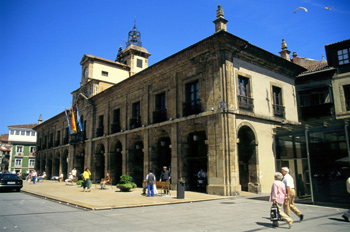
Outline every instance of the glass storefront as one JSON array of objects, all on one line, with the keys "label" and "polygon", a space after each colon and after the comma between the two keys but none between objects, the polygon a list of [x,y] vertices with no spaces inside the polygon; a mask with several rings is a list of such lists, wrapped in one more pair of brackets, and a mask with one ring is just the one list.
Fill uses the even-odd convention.
[{"label": "glass storefront", "polygon": [[313,127],[307,130],[294,131],[283,133],[279,133],[275,136],[276,150],[276,168],[278,172],[283,167],[289,167],[290,173],[295,181],[295,190],[298,198],[313,201],[313,203],[334,203],[344,205],[350,205],[350,196],[348,192],[347,194],[345,180],[350,177],[349,154],[349,127],[344,124],[338,122],[326,127]]}]

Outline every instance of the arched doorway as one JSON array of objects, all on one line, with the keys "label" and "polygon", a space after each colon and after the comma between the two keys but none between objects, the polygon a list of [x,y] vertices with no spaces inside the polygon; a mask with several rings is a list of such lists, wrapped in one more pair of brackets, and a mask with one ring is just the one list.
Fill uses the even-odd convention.
[{"label": "arched doorway", "polygon": [[239,129],[238,134],[239,141],[238,146],[238,151],[239,173],[240,183],[242,191],[257,192],[256,185],[258,181],[257,178],[257,165],[256,146],[255,135],[251,128],[247,126],[244,126]]},{"label": "arched doorway", "polygon": [[120,141],[117,141],[112,147],[111,151],[110,160],[110,175],[113,180],[112,183],[113,185],[119,183],[120,177],[122,174],[122,145]]},{"label": "arched doorway", "polygon": [[[59,176],[59,168],[60,158],[59,160],[60,154],[58,153],[57,152],[54,156],[53,161],[53,165],[52,169],[53,167],[52,174],[54,176]],[[64,177],[67,177],[65,174]]]},{"label": "arched doorway", "polygon": [[169,146],[170,146],[170,138],[168,137],[161,137],[163,138],[159,138],[157,143],[156,158],[153,162],[154,170],[153,170],[157,180],[158,180],[160,176],[163,169],[163,166],[166,166],[168,171],[171,172],[171,150]]},{"label": "arched doorway", "polygon": [[84,172],[85,156],[85,149],[83,147],[79,147],[76,151],[75,155],[74,156],[74,160],[72,169],[76,168],[77,172],[77,176]]},{"label": "arched doorway", "polygon": [[202,169],[207,175],[208,167],[208,159],[207,155],[208,151],[208,148],[205,142],[206,140],[206,134],[202,127],[198,128],[198,126],[194,126],[192,132],[188,133],[187,138],[187,145],[188,145],[187,149],[186,154],[183,161],[183,168],[186,173],[185,173],[187,185],[187,189],[191,191],[206,192],[207,178],[202,182],[200,184],[198,181],[198,172]]},{"label": "arched doorway", "polygon": [[137,141],[139,142],[135,142],[132,151],[130,151],[129,160],[129,172],[133,179],[133,183],[134,181],[138,187],[142,187],[142,184],[145,177],[142,175],[144,175],[143,170],[144,172],[144,159],[143,146],[143,142],[141,141]]},{"label": "arched doorway", "polygon": [[[53,165],[52,153],[50,153],[47,158],[47,162],[46,166],[47,164],[46,169],[47,179],[51,179],[52,175],[52,163]],[[41,172],[40,174],[42,174]]]},{"label": "arched doorway", "polygon": [[68,150],[64,150],[63,154],[62,155],[60,161],[61,159],[61,171],[64,175],[65,176],[67,177],[68,175],[68,167],[67,163],[68,155]]},{"label": "arched doorway", "polygon": [[92,179],[95,181],[93,182],[100,181],[102,177],[103,179],[105,176],[105,148],[103,144],[101,143],[97,145],[96,149],[96,153],[94,154],[93,161],[93,168],[92,172],[96,173],[95,174]]}]

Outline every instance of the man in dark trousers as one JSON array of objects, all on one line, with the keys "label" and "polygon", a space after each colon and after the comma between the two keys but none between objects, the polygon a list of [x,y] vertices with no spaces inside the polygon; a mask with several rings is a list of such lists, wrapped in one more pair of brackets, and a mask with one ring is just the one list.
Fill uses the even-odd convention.
[{"label": "man in dark trousers", "polygon": [[[168,171],[166,166],[163,166],[163,170],[160,176],[160,181],[163,182],[170,182],[170,172]],[[163,190],[165,191],[163,192],[168,194],[169,190]]]},{"label": "man in dark trousers", "polygon": [[149,170],[149,174],[146,177],[146,179],[148,187],[148,198],[151,194],[152,198],[154,195],[154,191],[153,187],[155,183],[155,178],[156,180],[154,173],[153,175],[152,170]]}]

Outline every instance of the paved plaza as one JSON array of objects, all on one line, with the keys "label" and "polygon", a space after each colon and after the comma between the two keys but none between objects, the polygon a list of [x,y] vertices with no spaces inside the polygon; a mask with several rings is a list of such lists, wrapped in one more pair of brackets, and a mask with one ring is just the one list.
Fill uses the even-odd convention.
[{"label": "paved plaza", "polygon": [[[306,216],[301,223],[296,216],[292,215],[294,222],[293,227],[289,230],[286,223],[281,222],[279,228],[272,228],[269,218],[270,203],[266,199],[266,195],[255,195],[232,197],[223,197],[189,192],[185,192],[185,199],[176,199],[176,191],[172,191],[170,196],[146,197],[141,194],[141,188],[129,193],[123,193],[113,187],[113,189],[101,190],[93,186],[92,192],[88,193],[76,186],[67,186],[63,183],[53,183],[49,181],[31,185],[25,184],[22,192],[0,192],[0,231],[48,231],[52,232],[61,231],[163,231],[169,232],[174,231],[267,231],[315,231],[319,232],[342,231],[350,231],[350,223],[344,221],[340,216],[347,210],[343,208],[327,207],[305,204],[295,204]],[[36,195],[41,191],[44,192],[42,197]],[[80,204],[85,203],[86,208]],[[32,194],[27,193],[32,190]]]}]

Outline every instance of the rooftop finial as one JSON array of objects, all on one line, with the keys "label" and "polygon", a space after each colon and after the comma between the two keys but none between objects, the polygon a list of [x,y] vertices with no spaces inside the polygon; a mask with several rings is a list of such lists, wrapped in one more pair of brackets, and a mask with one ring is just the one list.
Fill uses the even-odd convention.
[{"label": "rooftop finial", "polygon": [[218,8],[216,12],[216,16],[217,18],[222,17],[224,17],[224,12],[222,8],[221,9],[221,5],[218,5]]},{"label": "rooftop finial", "polygon": [[281,46],[282,50],[283,50],[287,49],[287,45],[284,38],[283,40],[282,38],[282,42]]},{"label": "rooftop finial", "polygon": [[142,47],[141,38],[141,33],[137,30],[136,25],[136,18],[135,16],[134,22],[134,26],[132,30],[128,33],[128,42],[125,44],[128,46],[133,45],[131,44],[136,45]]}]

